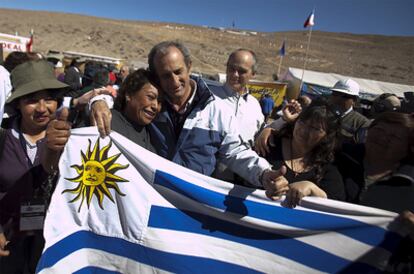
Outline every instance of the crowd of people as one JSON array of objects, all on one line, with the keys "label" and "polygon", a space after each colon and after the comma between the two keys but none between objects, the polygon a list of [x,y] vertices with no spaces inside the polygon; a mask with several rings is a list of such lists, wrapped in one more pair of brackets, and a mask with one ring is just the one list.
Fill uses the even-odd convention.
[{"label": "crowd of people", "polygon": [[401,213],[398,221],[411,231],[409,236],[414,239],[414,114],[402,111],[399,98],[392,94],[382,95],[374,101],[369,119],[355,109],[359,94],[359,84],[351,79],[340,80],[333,86],[331,95],[317,98],[301,97],[285,103],[280,117],[269,117],[274,102],[265,94],[262,104],[250,94],[247,85],[257,72],[258,62],[256,54],[248,49],[237,49],[228,56],[225,84],[207,81],[191,74],[192,60],[189,50],[181,42],[165,41],[154,46],[148,54],[148,68],[135,70],[122,66],[118,75],[106,68],[99,66],[87,80],[83,77],[88,64],[84,59],[74,59],[64,75],[56,72],[58,62],[49,62],[37,54],[11,53],[0,70],[1,115],[4,107],[8,118],[2,121],[0,145],[0,273],[33,273],[44,243],[41,221],[22,225],[24,206],[37,204],[44,207],[38,215],[43,218],[55,183],[59,158],[73,128],[96,125],[102,137],[108,136],[113,129],[137,144],[167,159],[202,174],[247,187],[264,189],[269,198],[275,200],[285,197],[283,205],[290,208],[298,206],[304,196],[315,196],[385,209]]}]

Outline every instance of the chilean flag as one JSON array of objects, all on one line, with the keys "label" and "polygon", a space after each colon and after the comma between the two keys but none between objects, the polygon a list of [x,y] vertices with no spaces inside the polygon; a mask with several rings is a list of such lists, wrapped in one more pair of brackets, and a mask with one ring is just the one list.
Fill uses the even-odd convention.
[{"label": "chilean flag", "polygon": [[306,20],[304,24],[304,28],[306,28],[310,26],[314,26],[314,12],[313,10]]},{"label": "chilean flag", "polygon": [[34,32],[32,28],[30,34],[30,39],[26,45],[26,51],[28,52],[32,52],[33,40]]}]

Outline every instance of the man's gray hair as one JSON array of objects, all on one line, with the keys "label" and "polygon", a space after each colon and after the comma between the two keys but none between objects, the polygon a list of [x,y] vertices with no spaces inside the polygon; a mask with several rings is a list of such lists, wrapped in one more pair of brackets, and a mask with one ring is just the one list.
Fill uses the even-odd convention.
[{"label": "man's gray hair", "polygon": [[235,54],[241,51],[245,51],[250,53],[251,54],[253,59],[252,71],[255,75],[256,74],[258,65],[257,62],[257,57],[254,51],[250,50],[251,49],[240,48],[234,51],[230,54],[228,59],[227,64],[228,65],[230,60],[235,57],[234,56]]},{"label": "man's gray hair", "polygon": [[148,60],[149,70],[156,75],[155,61],[154,60],[156,55],[160,54],[161,56],[165,56],[168,52],[169,48],[174,47],[178,49],[182,54],[187,68],[191,66],[192,61],[191,60],[191,56],[189,50],[181,42],[175,41],[163,41],[153,47],[148,55]]}]

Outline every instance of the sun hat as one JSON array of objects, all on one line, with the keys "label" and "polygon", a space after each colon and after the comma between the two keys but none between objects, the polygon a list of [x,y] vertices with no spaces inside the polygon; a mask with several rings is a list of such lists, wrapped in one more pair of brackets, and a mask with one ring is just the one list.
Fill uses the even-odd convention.
[{"label": "sun hat", "polygon": [[86,63],[87,59],[86,61],[86,58],[82,57],[78,57],[78,58],[73,59],[75,64],[81,64]]},{"label": "sun hat", "polygon": [[16,99],[42,90],[59,89],[66,88],[69,86],[61,82],[56,79],[54,73],[53,68],[47,61],[43,60],[38,60],[34,61],[29,61],[17,66],[11,73],[10,77],[11,79],[13,89],[10,97],[8,98],[7,103],[10,103]]},{"label": "sun hat", "polygon": [[346,79],[344,80],[339,80],[334,86],[331,90],[337,92],[343,93],[348,95],[358,97],[359,95],[359,93],[360,87],[358,83],[351,79]]}]

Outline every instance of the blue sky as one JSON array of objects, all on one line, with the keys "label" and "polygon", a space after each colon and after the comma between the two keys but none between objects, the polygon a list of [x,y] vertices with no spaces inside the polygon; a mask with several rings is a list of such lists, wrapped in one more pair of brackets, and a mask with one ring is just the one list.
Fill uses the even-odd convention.
[{"label": "blue sky", "polygon": [[171,22],[220,27],[231,27],[234,20],[236,28],[260,31],[287,31],[302,30],[303,23],[315,6],[315,25],[314,30],[363,34],[374,34],[414,36],[414,0],[262,0],[149,0],[145,1],[135,0],[35,0],[28,1],[12,0],[0,0],[0,7],[7,8],[55,11],[90,15],[109,18],[135,20]]}]

